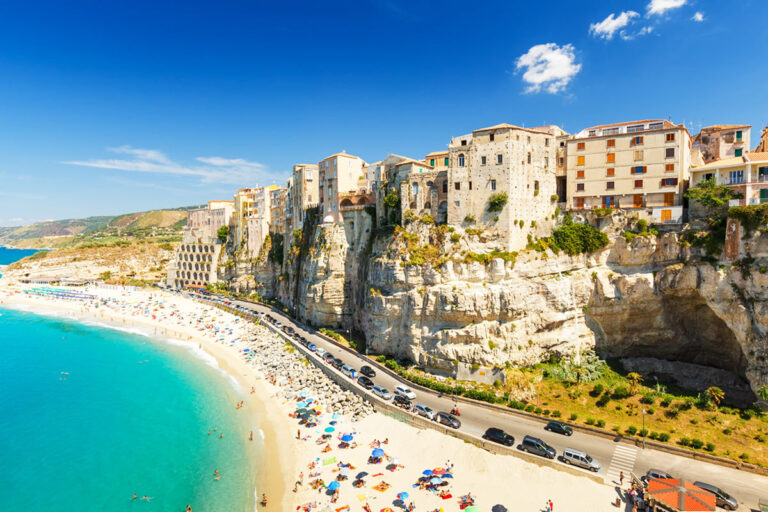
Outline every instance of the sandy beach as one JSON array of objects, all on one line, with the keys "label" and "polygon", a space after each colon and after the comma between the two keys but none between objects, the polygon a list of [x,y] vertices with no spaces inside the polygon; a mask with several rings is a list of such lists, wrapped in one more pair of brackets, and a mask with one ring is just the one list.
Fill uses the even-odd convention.
[{"label": "sandy beach", "polygon": [[[310,387],[299,391],[294,376],[302,355],[285,350],[285,343],[265,327],[249,324],[233,315],[179,295],[156,291],[125,291],[94,288],[82,291],[95,294],[102,300],[78,301],[31,296],[7,287],[0,287],[0,304],[11,307],[62,312],[82,320],[92,319],[118,326],[151,329],[155,335],[186,341],[215,358],[220,368],[234,377],[245,392],[245,421],[262,429],[264,437],[263,459],[256,461],[258,476],[255,488],[269,496],[268,510],[335,511],[385,510],[456,511],[475,505],[480,510],[544,511],[550,499],[555,510],[617,510],[612,504],[617,495],[615,488],[546,467],[541,467],[512,456],[495,455],[457,439],[429,430],[416,429],[377,412],[355,422],[323,405],[329,395],[321,396]],[[279,366],[266,367],[279,358],[293,360],[295,366],[280,373]]]}]

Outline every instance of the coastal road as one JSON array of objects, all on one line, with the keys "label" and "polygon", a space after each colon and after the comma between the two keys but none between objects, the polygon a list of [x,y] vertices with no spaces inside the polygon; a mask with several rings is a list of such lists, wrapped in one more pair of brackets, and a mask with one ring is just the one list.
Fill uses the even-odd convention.
[{"label": "coastal road", "polygon": [[[741,509],[757,509],[758,497],[768,497],[768,477],[759,475],[652,449],[646,449],[588,433],[576,431],[569,437],[544,431],[546,420],[541,421],[472,404],[459,403],[461,429],[479,437],[490,427],[500,428],[514,436],[516,444],[520,443],[525,435],[532,435],[543,440],[561,453],[564,448],[572,448],[586,452],[602,465],[600,473],[608,485],[617,485],[619,471],[623,471],[627,480],[631,470],[638,476],[644,475],[651,468],[666,471],[674,477],[706,482],[724,489],[739,500]],[[260,304],[236,300],[231,303],[258,314],[271,316],[284,325],[293,327],[297,333],[340,359],[357,370],[364,364],[370,365],[370,360],[361,355],[350,353],[323,337],[317,336],[314,329],[301,325],[288,316]],[[436,411],[450,411],[455,403],[450,397],[433,392],[418,391],[413,404],[425,404]],[[412,387],[409,383],[398,380],[375,367],[377,372],[374,383],[391,391],[398,385]],[[647,418],[647,428],[652,429],[652,418]]]}]

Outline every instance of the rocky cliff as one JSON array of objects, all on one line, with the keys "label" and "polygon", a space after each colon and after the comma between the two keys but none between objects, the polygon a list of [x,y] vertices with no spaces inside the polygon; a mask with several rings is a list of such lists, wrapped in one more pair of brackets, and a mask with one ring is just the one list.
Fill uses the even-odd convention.
[{"label": "rocky cliff", "polygon": [[[732,264],[706,262],[674,232],[636,237],[629,241],[620,235],[632,221],[621,216],[586,219],[609,235],[610,245],[596,253],[571,256],[538,248],[515,253],[501,252],[492,233],[447,227],[417,220],[402,229],[375,228],[365,211],[349,213],[342,224],[310,226],[305,237],[306,252],[295,248],[278,274],[276,268],[254,276],[257,282],[277,284],[262,287],[293,311],[301,320],[316,326],[351,328],[365,337],[367,350],[413,361],[434,373],[489,382],[503,376],[502,368],[537,363],[556,354],[574,356],[592,348],[605,357],[627,358],[628,365],[648,360],[679,361],[719,371],[681,372],[681,384],[694,386],[707,384],[696,380],[715,379],[724,387],[746,393],[768,383],[768,356],[766,300],[768,237],[754,236],[741,243],[751,257]],[[653,371],[661,375],[669,372],[669,367],[658,363]],[[725,374],[732,382],[720,383]]]}]

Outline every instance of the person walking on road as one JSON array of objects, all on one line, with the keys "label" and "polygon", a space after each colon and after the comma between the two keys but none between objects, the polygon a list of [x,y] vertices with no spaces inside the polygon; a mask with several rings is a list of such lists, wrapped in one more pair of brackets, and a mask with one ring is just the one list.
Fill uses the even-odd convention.
[{"label": "person walking on road", "polygon": [[624,475],[623,471],[620,471],[619,480],[620,478],[620,488],[623,484]]}]

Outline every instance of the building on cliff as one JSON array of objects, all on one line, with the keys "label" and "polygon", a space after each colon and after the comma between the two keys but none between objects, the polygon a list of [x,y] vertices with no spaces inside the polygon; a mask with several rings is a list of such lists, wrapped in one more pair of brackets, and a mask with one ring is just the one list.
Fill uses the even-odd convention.
[{"label": "building on cliff", "polygon": [[205,239],[206,243],[217,239],[219,229],[224,226],[229,226],[234,210],[234,201],[211,200],[206,207],[188,211],[187,217],[187,224],[186,229],[194,233],[197,238]]},{"label": "building on cliff", "polygon": [[318,166],[313,164],[298,164],[293,166],[293,171],[289,188],[290,190],[289,196],[290,200],[289,205],[291,212],[291,231],[302,228],[305,220],[304,216],[307,209],[312,208],[318,205],[319,183]]},{"label": "building on cliff", "polygon": [[289,207],[287,207],[288,187],[276,187],[269,190],[270,200],[270,205],[269,228],[270,233],[276,233],[283,234],[288,226]]},{"label": "building on cliff", "polygon": [[720,159],[705,165],[691,168],[690,173],[691,186],[695,187],[705,180],[713,180],[718,184],[726,185],[740,193],[744,197],[731,200],[731,206],[739,206],[760,204],[768,202],[768,152],[747,152],[740,156]]},{"label": "building on cliff", "polygon": [[351,193],[360,193],[367,196],[370,189],[363,169],[366,164],[361,158],[341,151],[324,159],[318,163],[319,175],[319,213],[324,222],[342,222],[340,206],[341,201],[340,194]]},{"label": "building on cliff", "polygon": [[682,222],[683,196],[690,166],[691,138],[684,125],[677,125],[665,120],[646,120],[602,125],[583,130],[568,139],[566,148],[567,198],[568,208],[633,208],[650,210],[654,222]]},{"label": "building on cliff", "polygon": [[447,173],[447,222],[453,225],[478,226],[496,230],[502,236],[502,241],[510,251],[521,249],[527,244],[527,236],[549,233],[553,208],[552,200],[556,193],[556,174],[555,170],[556,138],[566,133],[559,128],[551,126],[530,129],[507,124],[499,124],[458,137],[453,137],[449,146],[449,167]]},{"label": "building on cliff", "polygon": [[714,125],[700,129],[700,133],[692,138],[691,165],[700,166],[728,158],[740,157],[750,149],[751,125]]},{"label": "building on cliff", "polygon": [[768,152],[768,125],[763,130],[761,135],[761,139],[755,151],[756,152]]}]

